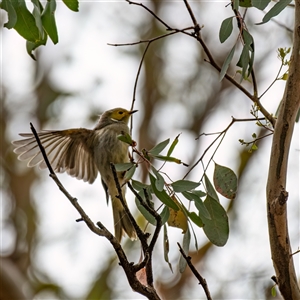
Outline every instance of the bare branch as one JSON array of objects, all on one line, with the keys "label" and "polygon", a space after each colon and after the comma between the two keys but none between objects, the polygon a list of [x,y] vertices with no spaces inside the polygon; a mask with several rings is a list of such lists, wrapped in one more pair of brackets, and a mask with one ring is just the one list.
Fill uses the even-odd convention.
[{"label": "bare branch", "polygon": [[207,298],[207,300],[212,300],[208,286],[206,281],[199,273],[194,266],[191,261],[191,257],[186,255],[184,251],[179,243],[177,243],[180,252],[183,257],[186,261],[190,269],[195,276],[199,281],[199,284],[202,285],[202,286]]}]

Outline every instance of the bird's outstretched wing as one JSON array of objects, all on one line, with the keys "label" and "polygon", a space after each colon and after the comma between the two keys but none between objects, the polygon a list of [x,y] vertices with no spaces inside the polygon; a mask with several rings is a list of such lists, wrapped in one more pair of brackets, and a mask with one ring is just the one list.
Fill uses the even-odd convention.
[{"label": "bird's outstretched wing", "polygon": [[[73,129],[58,131],[43,131],[37,134],[45,150],[50,163],[55,172],[61,173],[66,171],[70,175],[93,184],[98,174],[98,170],[94,161],[93,148],[88,146],[92,144],[92,139],[95,138],[94,131],[81,128],[79,129]],[[39,147],[33,134],[29,133],[23,133],[19,135],[25,138],[25,139],[14,141],[11,143],[17,147],[13,150],[17,154],[19,154],[18,159],[23,161],[29,159],[27,166],[32,167],[37,165],[42,169],[46,168],[46,164],[40,151]]]}]

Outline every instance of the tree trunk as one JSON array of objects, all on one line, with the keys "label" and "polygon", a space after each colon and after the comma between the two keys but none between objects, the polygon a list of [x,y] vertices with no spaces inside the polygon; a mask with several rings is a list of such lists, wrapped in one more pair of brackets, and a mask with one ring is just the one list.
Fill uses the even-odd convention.
[{"label": "tree trunk", "polygon": [[291,249],[288,231],[287,212],[287,207],[288,193],[286,190],[286,185],[288,157],[296,116],[300,106],[300,0],[295,0],[295,16],[294,39],[288,78],[278,117],[275,128],[272,145],[267,186],[267,204],[268,220],[270,243],[273,263],[276,274],[279,289],[285,300],[300,300],[300,290],[297,281]]}]

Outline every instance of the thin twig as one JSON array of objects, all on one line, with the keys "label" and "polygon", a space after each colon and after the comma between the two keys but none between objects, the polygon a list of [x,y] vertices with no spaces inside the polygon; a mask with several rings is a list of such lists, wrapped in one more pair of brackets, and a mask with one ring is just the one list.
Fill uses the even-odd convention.
[{"label": "thin twig", "polygon": [[207,298],[207,300],[212,300],[208,286],[206,281],[199,273],[194,266],[191,261],[191,257],[186,255],[184,251],[179,243],[177,243],[180,252],[183,257],[186,261],[190,269],[195,276],[198,280],[200,285],[202,286],[204,291]]},{"label": "thin twig", "polygon": [[[249,118],[239,119],[232,117],[232,119],[228,126],[222,131],[218,133],[218,135],[212,142],[205,150],[199,159],[193,164],[189,170],[185,175],[183,178],[184,180],[192,170],[201,162],[208,151],[221,136],[223,136],[223,139],[226,133],[229,129],[235,122],[239,122],[252,121],[264,120],[266,118]],[[207,134],[202,134],[199,136],[204,135],[209,135]],[[209,160],[211,161],[213,157],[212,155],[212,158]]]},{"label": "thin twig", "polygon": [[169,30],[173,30],[167,25],[169,24],[166,23],[160,18],[152,11],[146,6],[141,3],[134,2],[129,0],[125,0],[130,4],[131,4],[143,7],[146,10],[155,18]]}]

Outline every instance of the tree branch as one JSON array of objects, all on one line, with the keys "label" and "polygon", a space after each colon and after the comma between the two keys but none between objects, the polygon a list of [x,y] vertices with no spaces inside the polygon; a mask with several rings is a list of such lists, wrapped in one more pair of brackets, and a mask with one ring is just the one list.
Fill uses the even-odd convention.
[{"label": "tree branch", "polygon": [[268,224],[271,250],[273,263],[276,274],[279,289],[284,299],[295,300],[300,298],[300,290],[297,281],[292,254],[288,231],[287,208],[288,193],[286,190],[287,168],[288,164],[288,157],[296,116],[300,106],[300,44],[300,0],[295,0],[295,22],[293,46],[288,79],[286,85],[282,103],[280,107],[278,117],[275,128],[272,145],[266,193],[267,197]]},{"label": "tree branch", "polygon": [[180,252],[183,257],[186,261],[190,269],[195,276],[199,281],[199,284],[202,285],[202,286],[207,298],[207,300],[212,300],[209,289],[208,288],[206,280],[201,276],[194,266],[191,261],[191,257],[186,255],[184,251],[179,243],[177,243]]}]

